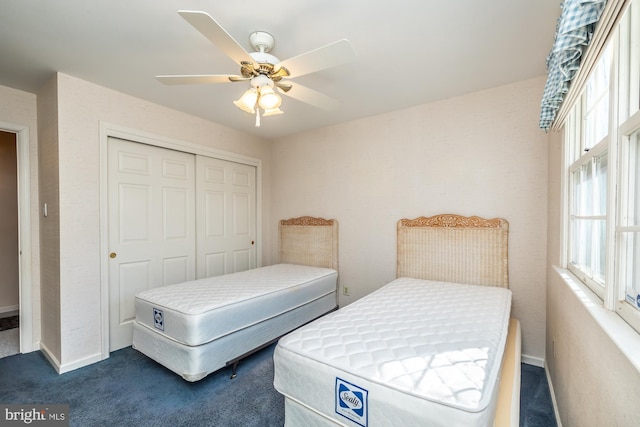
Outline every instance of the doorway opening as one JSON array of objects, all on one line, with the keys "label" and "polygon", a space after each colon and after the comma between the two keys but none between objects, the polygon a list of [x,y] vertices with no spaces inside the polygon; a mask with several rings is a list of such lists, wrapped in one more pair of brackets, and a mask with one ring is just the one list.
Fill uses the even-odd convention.
[{"label": "doorway opening", "polygon": [[0,201],[0,253],[0,295],[0,358],[19,353],[20,349],[19,324],[20,281],[19,266],[19,217],[17,140],[16,133],[0,131]]},{"label": "doorway opening", "polygon": [[13,165],[13,186],[16,193],[13,197],[16,201],[13,214],[17,216],[17,224],[13,221],[14,227],[17,227],[17,245],[12,246],[13,255],[17,257],[18,281],[18,299],[17,306],[14,311],[14,303],[0,303],[0,308],[4,308],[5,313],[12,313],[16,311],[19,316],[19,327],[8,329],[19,335],[19,353],[25,353],[33,351],[39,348],[39,343],[33,341],[33,320],[34,314],[32,296],[32,228],[31,216],[32,210],[31,196],[30,149],[30,138],[29,127],[25,125],[0,121],[0,135],[7,137],[10,141],[11,152],[8,156],[6,162]]}]

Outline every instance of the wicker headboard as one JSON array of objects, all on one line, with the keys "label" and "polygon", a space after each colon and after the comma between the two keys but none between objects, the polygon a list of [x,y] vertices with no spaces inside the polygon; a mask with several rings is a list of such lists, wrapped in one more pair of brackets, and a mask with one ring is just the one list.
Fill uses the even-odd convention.
[{"label": "wicker headboard", "polygon": [[414,219],[401,219],[397,225],[397,277],[410,277],[422,279],[490,286],[508,287],[508,222],[502,218],[484,219],[476,216],[468,217],[450,214],[443,214],[430,217],[421,217]]},{"label": "wicker headboard", "polygon": [[307,265],[312,266],[338,269],[338,224],[336,220],[306,216],[279,221],[279,262],[283,263]]}]

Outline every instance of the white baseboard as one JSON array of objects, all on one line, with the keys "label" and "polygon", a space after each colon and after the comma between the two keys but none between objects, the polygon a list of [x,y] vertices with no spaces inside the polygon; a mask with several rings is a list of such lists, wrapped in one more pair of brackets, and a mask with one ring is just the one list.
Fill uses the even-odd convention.
[{"label": "white baseboard", "polygon": [[67,364],[61,365],[59,372],[61,374],[75,370],[92,364],[98,362],[102,360],[101,353],[97,353],[92,355],[72,362]]},{"label": "white baseboard", "polygon": [[14,315],[19,313],[19,305],[12,305],[14,306],[10,306],[0,307],[0,317],[6,317]]},{"label": "white baseboard", "polygon": [[57,358],[56,358],[47,346],[41,342],[40,345],[40,349],[46,358],[54,368],[56,372],[60,374],[60,367],[61,365]]},{"label": "white baseboard", "polygon": [[545,368],[545,372],[549,388],[550,394],[552,401],[556,422],[558,427],[562,427],[560,416],[553,386],[549,372],[549,370]]},{"label": "white baseboard", "polygon": [[54,367],[58,374],[61,374],[72,371],[91,364],[98,362],[102,359],[100,353],[89,356],[71,363],[66,364],[62,364],[52,353],[45,345],[41,343],[40,348],[43,353],[48,360]]},{"label": "white baseboard", "polygon": [[539,367],[544,368],[545,364],[545,362],[543,358],[535,357],[522,354],[521,360],[523,364],[524,363],[535,366]]}]

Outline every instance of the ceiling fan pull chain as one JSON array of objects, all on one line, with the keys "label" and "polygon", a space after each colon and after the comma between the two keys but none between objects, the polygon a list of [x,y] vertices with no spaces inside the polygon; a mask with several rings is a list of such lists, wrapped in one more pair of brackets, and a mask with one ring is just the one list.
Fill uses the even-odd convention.
[{"label": "ceiling fan pull chain", "polygon": [[255,111],[256,109],[256,118],[255,127],[260,127],[260,116],[259,107],[258,109],[256,105]]}]

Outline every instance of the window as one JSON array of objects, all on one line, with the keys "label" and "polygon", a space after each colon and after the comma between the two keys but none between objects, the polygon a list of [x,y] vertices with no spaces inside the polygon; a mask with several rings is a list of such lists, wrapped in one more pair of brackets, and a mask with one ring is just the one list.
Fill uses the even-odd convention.
[{"label": "window", "polygon": [[587,81],[579,98],[568,114],[565,123],[565,140],[567,144],[567,252],[567,267],[581,280],[603,299],[604,306],[619,313],[630,325],[640,332],[640,3],[636,0],[629,7],[609,41]]},{"label": "window", "polygon": [[585,162],[581,162],[572,173],[571,179],[573,192],[572,200],[570,232],[571,238],[571,251],[570,264],[575,273],[585,281],[590,280],[592,284],[600,287],[604,287],[606,228],[607,174],[607,152],[605,151],[595,156],[589,156]]},{"label": "window", "polygon": [[570,128],[569,142],[573,145],[570,156],[574,161],[569,168],[570,205],[569,210],[569,267],[580,279],[586,283],[600,296],[604,295],[605,278],[607,206],[609,128],[609,94],[611,58],[611,49],[607,48],[601,58],[587,84],[578,106],[573,110],[571,117],[576,120],[577,125]]}]

